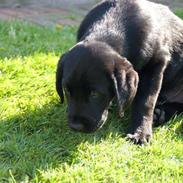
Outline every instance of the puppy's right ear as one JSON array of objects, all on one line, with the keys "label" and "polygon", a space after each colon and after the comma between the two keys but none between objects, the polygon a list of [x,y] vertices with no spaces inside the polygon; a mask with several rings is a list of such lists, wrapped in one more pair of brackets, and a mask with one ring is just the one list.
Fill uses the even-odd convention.
[{"label": "puppy's right ear", "polygon": [[122,118],[123,114],[123,107],[131,103],[133,100],[136,94],[139,80],[138,73],[136,72],[131,64],[126,58],[119,57],[115,59],[114,64],[114,70],[112,75],[112,79],[114,84],[115,92],[118,105],[119,114]]},{"label": "puppy's right ear", "polygon": [[56,89],[61,101],[62,104],[64,101],[64,95],[62,85],[63,74],[64,64],[64,58],[66,54],[63,54],[58,62],[57,66],[56,75]]}]

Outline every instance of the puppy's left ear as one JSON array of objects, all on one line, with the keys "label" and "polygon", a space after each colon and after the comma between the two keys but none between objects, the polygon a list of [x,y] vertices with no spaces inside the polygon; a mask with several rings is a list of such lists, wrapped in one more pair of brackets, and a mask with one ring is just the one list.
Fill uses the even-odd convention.
[{"label": "puppy's left ear", "polygon": [[133,100],[136,94],[139,80],[138,74],[134,69],[130,62],[125,58],[124,58],[121,57],[114,61],[114,70],[112,76],[113,81],[115,89],[116,96],[119,110],[119,114],[122,118],[124,112],[123,109],[123,107],[131,103]]},{"label": "puppy's left ear", "polygon": [[62,85],[63,74],[64,66],[64,58],[66,54],[62,55],[59,61],[58,61],[56,73],[56,89],[61,101],[62,104],[64,101],[64,97]]}]

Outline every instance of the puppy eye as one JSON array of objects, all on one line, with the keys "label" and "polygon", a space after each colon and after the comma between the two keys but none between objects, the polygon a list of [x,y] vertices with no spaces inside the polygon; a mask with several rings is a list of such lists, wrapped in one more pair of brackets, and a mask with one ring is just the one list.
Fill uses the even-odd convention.
[{"label": "puppy eye", "polygon": [[100,93],[93,91],[92,91],[90,95],[92,98],[99,98],[100,97]]}]

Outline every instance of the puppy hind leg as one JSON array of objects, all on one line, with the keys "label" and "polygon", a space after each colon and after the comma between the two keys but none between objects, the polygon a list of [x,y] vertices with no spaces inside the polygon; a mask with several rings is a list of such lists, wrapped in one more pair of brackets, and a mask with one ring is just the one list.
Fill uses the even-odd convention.
[{"label": "puppy hind leg", "polygon": [[181,103],[165,103],[161,105],[157,105],[155,108],[153,118],[153,125],[156,126],[162,125],[169,121],[170,120],[172,116],[181,114],[183,111],[183,104]]}]

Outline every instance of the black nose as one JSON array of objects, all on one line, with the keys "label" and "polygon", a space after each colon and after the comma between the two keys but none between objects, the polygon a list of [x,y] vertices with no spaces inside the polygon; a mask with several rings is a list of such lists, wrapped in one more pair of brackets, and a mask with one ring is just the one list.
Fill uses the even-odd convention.
[{"label": "black nose", "polygon": [[74,130],[77,131],[88,133],[92,131],[93,130],[92,126],[93,122],[83,117],[77,116],[72,116],[74,117],[69,117],[69,127]]},{"label": "black nose", "polygon": [[84,131],[84,125],[80,122],[76,121],[78,122],[71,121],[73,122],[69,122],[69,127],[74,130],[79,131]]}]

